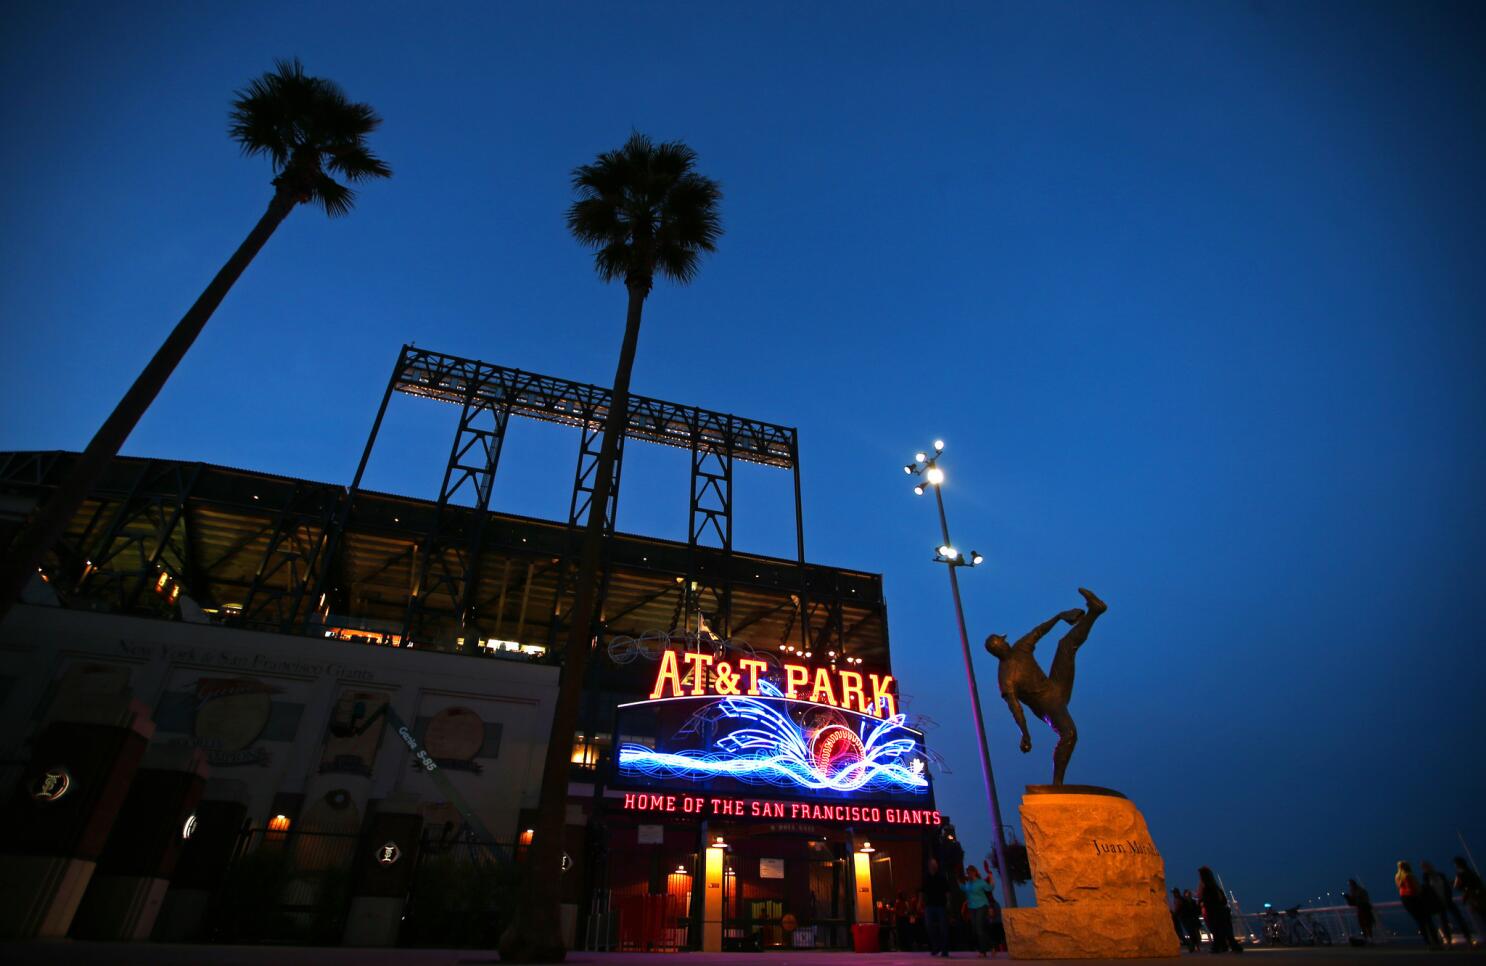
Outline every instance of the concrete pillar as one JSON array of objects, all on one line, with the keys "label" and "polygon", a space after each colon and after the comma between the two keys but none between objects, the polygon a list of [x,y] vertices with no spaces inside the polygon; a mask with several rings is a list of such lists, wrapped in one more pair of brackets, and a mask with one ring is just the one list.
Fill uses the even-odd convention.
[{"label": "concrete pillar", "polygon": [[247,817],[249,790],[240,782],[212,782],[212,796],[196,805],[197,827],[179,854],[170,887],[165,896],[154,933],[155,940],[171,942],[195,942],[207,939],[207,913],[212,898],[219,890],[240,841]]},{"label": "concrete pillar", "polygon": [[383,801],[369,822],[353,867],[352,899],[349,907],[343,941],[346,946],[396,946],[403,914],[417,864],[422,825],[416,797],[400,794]]},{"label": "concrete pillar", "polygon": [[18,788],[0,812],[0,852],[6,872],[0,879],[0,938],[60,938],[67,934],[154,730],[149,708],[132,698],[126,686],[121,692],[98,694],[54,708],[38,734]]},{"label": "concrete pillar", "polygon": [[111,941],[136,941],[150,938],[182,849],[201,827],[196,810],[205,788],[208,766],[204,751],[184,744],[148,747],[72,925],[71,935],[78,938]]}]

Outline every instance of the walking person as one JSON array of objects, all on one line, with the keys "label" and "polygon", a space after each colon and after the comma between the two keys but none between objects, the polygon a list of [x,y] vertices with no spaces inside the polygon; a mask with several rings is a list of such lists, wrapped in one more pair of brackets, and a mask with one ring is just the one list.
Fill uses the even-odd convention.
[{"label": "walking person", "polygon": [[1481,878],[1470,866],[1464,857],[1458,856],[1453,859],[1456,872],[1453,887],[1460,892],[1467,916],[1474,919],[1478,928],[1486,939],[1486,891]]},{"label": "walking person", "polygon": [[927,873],[921,885],[921,894],[923,902],[924,921],[928,935],[929,954],[949,958],[949,928],[947,906],[952,886],[947,875],[941,870],[937,859],[930,858]]},{"label": "walking person", "polygon": [[1441,948],[1441,942],[1432,920],[1431,911],[1431,904],[1423,886],[1407,861],[1401,860],[1397,864],[1395,882],[1402,905],[1414,920],[1421,935],[1430,948]]},{"label": "walking person", "polygon": [[1173,886],[1168,904],[1174,930],[1179,942],[1185,945],[1187,941],[1181,919],[1181,907],[1182,903],[1181,890]]},{"label": "walking person", "polygon": [[1193,895],[1190,889],[1184,889],[1182,893],[1182,901],[1181,916],[1184,929],[1188,937],[1190,951],[1196,952],[1200,946],[1202,939],[1201,909],[1197,900]]},{"label": "walking person", "polygon": [[990,923],[990,936],[991,958],[995,957],[996,953],[1007,948],[1007,942],[1001,906],[992,894],[988,883],[987,893],[988,903],[987,917]]},{"label": "walking person", "polygon": [[1345,901],[1356,909],[1359,929],[1365,942],[1371,942],[1373,938],[1373,932],[1375,924],[1375,915],[1369,893],[1354,877],[1349,879],[1348,888],[1344,895]]},{"label": "walking person", "polygon": [[965,868],[966,878],[962,886],[970,927],[979,956],[985,958],[988,950],[994,951],[995,947],[992,942],[990,914],[990,891],[992,883],[989,875],[982,879],[979,869],[972,865]]},{"label": "walking person", "polygon": [[1446,947],[1453,945],[1452,918],[1463,935],[1467,946],[1474,944],[1470,925],[1462,916],[1459,908],[1454,901],[1452,880],[1437,870],[1427,861],[1421,862],[1422,883],[1430,894],[1439,919],[1439,928],[1443,936],[1443,942]]},{"label": "walking person", "polygon": [[1198,899],[1201,905],[1202,915],[1212,936],[1211,953],[1229,952],[1242,953],[1243,949],[1234,935],[1231,911],[1228,902],[1211,869],[1204,866],[1199,868],[1199,880]]}]

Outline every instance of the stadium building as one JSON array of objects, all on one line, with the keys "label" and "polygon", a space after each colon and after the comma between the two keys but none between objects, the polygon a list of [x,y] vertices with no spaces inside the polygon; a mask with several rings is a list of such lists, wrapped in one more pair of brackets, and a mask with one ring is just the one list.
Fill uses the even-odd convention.
[{"label": "stadium building", "polygon": [[[0,931],[9,936],[493,946],[529,836],[573,600],[579,538],[591,502],[607,389],[404,346],[350,486],[197,463],[119,457],[0,630],[4,853]],[[789,427],[633,396],[608,506],[601,603],[570,774],[563,876],[569,946],[608,949],[838,947],[899,893],[914,893],[929,852],[956,848],[934,801],[926,747],[898,705],[880,576],[805,562],[797,432]],[[490,492],[512,416],[573,426],[578,444],[567,521],[547,521],[492,511]],[[447,403],[459,414],[440,491],[434,500],[372,492],[360,486],[389,403],[406,396]],[[680,447],[691,459],[687,542],[613,532],[624,450],[638,442]],[[793,474],[797,559],[754,556],[733,548],[733,467],[741,460]],[[0,538],[67,476],[75,453],[0,453]]]}]

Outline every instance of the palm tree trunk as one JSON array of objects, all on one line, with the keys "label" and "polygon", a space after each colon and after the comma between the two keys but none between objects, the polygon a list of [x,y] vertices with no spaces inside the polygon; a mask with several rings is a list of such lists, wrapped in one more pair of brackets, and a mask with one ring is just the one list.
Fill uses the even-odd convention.
[{"label": "palm tree trunk", "polygon": [[110,414],[52,497],[29,514],[0,562],[0,620],[2,620],[93,488],[97,485],[112,460],[206,324],[222,299],[296,203],[293,197],[281,191],[275,195],[257,224],[183,317]]},{"label": "palm tree trunk", "polygon": [[532,844],[527,853],[526,886],[513,919],[500,941],[501,959],[528,962],[557,962],[565,957],[560,928],[561,864],[570,764],[587,662],[592,646],[593,623],[608,501],[617,451],[627,420],[629,390],[647,285],[630,281],[626,327],[595,473],[594,490],[581,546],[579,570],[554,715],[548,741]]}]

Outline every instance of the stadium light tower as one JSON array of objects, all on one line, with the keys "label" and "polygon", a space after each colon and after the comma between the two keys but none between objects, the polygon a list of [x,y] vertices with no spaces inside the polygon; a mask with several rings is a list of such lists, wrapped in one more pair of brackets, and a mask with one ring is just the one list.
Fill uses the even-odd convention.
[{"label": "stadium light tower", "polygon": [[988,748],[979,695],[965,623],[957,576],[958,569],[966,566],[975,567],[984,561],[982,555],[973,550],[967,555],[956,548],[950,537],[941,489],[946,475],[938,464],[944,449],[944,440],[934,440],[932,455],[922,451],[915,454],[914,461],[904,466],[905,474],[921,478],[913,487],[915,494],[922,496],[929,487],[934,490],[941,529],[942,543],[937,547],[934,561],[947,566],[968,684],[985,785],[994,833],[993,848],[1001,881],[1004,908],[1016,908],[1016,901],[1009,874],[1001,813]]}]

